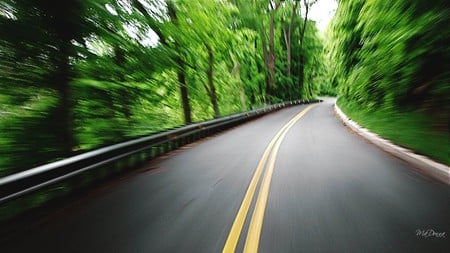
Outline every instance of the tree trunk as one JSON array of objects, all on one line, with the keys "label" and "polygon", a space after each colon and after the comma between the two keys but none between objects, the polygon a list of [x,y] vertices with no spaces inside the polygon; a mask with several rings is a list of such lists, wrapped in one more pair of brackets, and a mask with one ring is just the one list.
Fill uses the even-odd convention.
[{"label": "tree trunk", "polygon": [[70,79],[70,75],[69,52],[70,42],[62,42],[60,46],[60,55],[57,56],[56,63],[57,68],[53,78],[55,90],[58,92],[59,102],[55,111],[54,128],[53,130],[56,136],[56,140],[61,146],[62,155],[65,156],[70,155],[75,142],[73,135],[73,130],[71,112],[72,104],[70,100],[70,89],[69,85]]},{"label": "tree trunk", "polygon": [[286,76],[290,79],[291,77],[291,42],[291,38],[287,31],[286,30],[285,25],[284,23],[282,28],[285,41],[286,46],[287,66]]},{"label": "tree trunk", "polygon": [[233,63],[233,68],[231,72],[231,75],[237,80],[239,87],[240,94],[241,110],[246,111],[247,109],[247,105],[246,96],[243,83],[242,83],[240,75],[241,71],[241,65],[238,61],[234,56],[234,55],[230,53],[231,58]]},{"label": "tree trunk", "polygon": [[274,94],[275,76],[275,64],[276,58],[275,54],[274,37],[274,17],[276,12],[280,6],[280,3],[276,3],[270,0],[270,7],[271,9],[269,15],[269,40],[268,51],[267,48],[266,35],[261,19],[261,34],[263,47],[263,51],[264,61],[266,69],[266,102],[271,102],[270,99]]},{"label": "tree trunk", "polygon": [[284,25],[283,26],[283,32],[286,45],[287,57],[287,76],[290,80],[291,76],[291,63],[292,55],[291,51],[292,45],[291,47],[292,36],[292,32],[294,19],[296,10],[297,10],[298,2],[296,1],[293,6],[289,24],[288,31],[286,31],[286,29]]},{"label": "tree trunk", "polygon": [[217,95],[214,83],[213,77],[213,73],[214,57],[212,48],[209,45],[205,44],[206,47],[208,52],[208,68],[207,72],[208,84],[209,87],[208,92],[214,112],[214,117],[216,118],[220,117],[220,111],[219,109]]},{"label": "tree trunk", "polygon": [[[308,16],[310,5],[314,4],[316,1],[311,2],[313,3],[309,3],[305,0],[304,0],[305,10],[305,16],[303,25],[300,31],[300,43],[299,50],[303,50],[303,44],[306,27],[308,19]],[[301,94],[300,95],[302,94],[304,83],[304,53],[300,51],[299,74],[299,90]]]},{"label": "tree trunk", "polygon": [[62,156],[68,156],[72,153],[72,149],[75,145],[75,141],[73,129],[73,121],[72,112],[73,106],[70,93],[70,82],[72,78],[70,60],[70,56],[74,55],[72,48],[72,40],[78,36],[77,29],[79,24],[75,21],[80,20],[79,13],[75,10],[80,10],[82,6],[79,1],[72,0],[70,1],[55,1],[55,4],[48,6],[45,3],[45,15],[44,19],[49,19],[50,23],[49,31],[54,31],[54,37],[44,37],[55,39],[54,45],[50,41],[50,44],[55,46],[56,50],[51,53],[55,70],[51,75],[51,83],[58,95],[58,102],[52,116],[54,121],[49,124],[54,128],[49,130],[53,132],[57,143],[56,144]]},{"label": "tree trunk", "polygon": [[182,56],[177,56],[176,58],[176,62],[178,66],[177,73],[178,81],[180,90],[182,106],[184,115],[184,121],[186,125],[192,123],[191,114],[191,110],[188,97],[188,91],[186,81],[186,67],[184,61],[181,57]]},{"label": "tree trunk", "polygon": [[275,83],[275,66],[274,37],[274,14],[275,10],[274,9],[271,13],[269,23],[269,51],[267,67],[269,72],[268,87],[268,94],[270,95],[274,95],[273,92],[273,87]]},{"label": "tree trunk", "polygon": [[300,56],[299,65],[299,90],[301,93],[302,95],[304,83],[304,56],[302,52],[301,52]]},{"label": "tree trunk", "polygon": [[262,45],[263,53],[263,57],[265,69],[264,73],[265,75],[265,92],[264,101],[265,103],[269,103],[271,101],[268,101],[268,97],[271,93],[271,89],[270,76],[268,69],[269,69],[268,64],[269,66],[269,53],[267,49],[267,40],[266,36],[265,29],[262,23],[261,24],[260,29]]},{"label": "tree trunk", "polygon": [[[189,102],[188,90],[186,80],[186,64],[182,57],[180,47],[177,41],[175,41],[174,45],[176,53],[179,55],[175,56],[175,61],[178,65],[177,71],[178,81],[180,89],[180,93],[181,97],[185,124],[191,124],[192,122],[191,114],[191,110]],[[177,28],[179,26],[178,19],[175,7],[173,1],[167,1],[167,8],[169,16]],[[167,45],[167,42],[164,37],[162,32],[158,32],[162,35],[159,35],[162,43]],[[152,18],[147,14],[150,21]],[[133,0],[138,3],[140,1]]]},{"label": "tree trunk", "polygon": [[[132,113],[131,104],[131,97],[130,93],[127,88],[128,87],[120,87],[119,90],[120,99],[119,103],[121,112],[125,118],[127,122],[128,125],[131,125],[131,117]],[[116,45],[114,48],[114,52],[115,56],[114,58],[115,64],[119,67],[123,69],[125,66],[125,51]],[[121,71],[118,71],[116,75],[117,79],[121,83],[125,82],[125,77]]]}]

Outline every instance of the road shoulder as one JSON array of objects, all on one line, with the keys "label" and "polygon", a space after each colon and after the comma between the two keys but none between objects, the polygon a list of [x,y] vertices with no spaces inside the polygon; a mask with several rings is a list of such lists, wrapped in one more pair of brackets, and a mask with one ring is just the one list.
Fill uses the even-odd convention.
[{"label": "road shoulder", "polygon": [[335,113],[340,120],[349,128],[354,132],[383,150],[384,151],[400,159],[405,161],[421,171],[423,173],[448,185],[450,185],[450,167],[444,164],[439,163],[430,159],[430,158],[417,154],[410,150],[399,146],[379,136],[360,126],[345,115],[337,105],[335,102],[334,107]]}]

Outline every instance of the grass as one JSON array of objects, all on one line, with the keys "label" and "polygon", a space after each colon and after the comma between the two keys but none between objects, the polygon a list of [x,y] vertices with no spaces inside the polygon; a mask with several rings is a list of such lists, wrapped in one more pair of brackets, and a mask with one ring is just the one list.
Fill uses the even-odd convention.
[{"label": "grass", "polygon": [[416,153],[427,156],[438,162],[450,165],[450,161],[449,157],[450,151],[450,147],[449,143],[450,137],[449,132],[439,132],[431,127],[431,118],[422,113],[413,111],[403,112],[385,108],[377,110],[369,110],[359,107],[355,104],[339,98],[337,104],[346,115],[363,127],[366,128],[384,138],[390,140],[396,144],[412,150]]}]

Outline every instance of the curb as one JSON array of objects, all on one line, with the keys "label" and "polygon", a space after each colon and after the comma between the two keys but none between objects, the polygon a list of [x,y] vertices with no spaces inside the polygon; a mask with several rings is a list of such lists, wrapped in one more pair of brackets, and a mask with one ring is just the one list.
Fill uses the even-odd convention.
[{"label": "curb", "polygon": [[439,163],[434,161],[427,157],[413,153],[411,150],[395,145],[391,141],[384,139],[379,136],[360,126],[345,115],[337,105],[335,102],[334,109],[336,114],[343,123],[353,131],[359,135],[375,145],[384,151],[391,154],[396,157],[408,163],[421,170],[425,174],[429,175],[434,178],[450,186],[450,167],[444,164]]}]

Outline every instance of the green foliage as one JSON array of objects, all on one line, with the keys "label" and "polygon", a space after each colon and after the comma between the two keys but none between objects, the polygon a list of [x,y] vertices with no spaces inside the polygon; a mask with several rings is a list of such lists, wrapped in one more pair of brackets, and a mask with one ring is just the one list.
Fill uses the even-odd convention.
[{"label": "green foliage", "polygon": [[[322,42],[313,22],[308,21],[304,34],[304,43],[300,45],[300,29],[305,22],[298,9],[292,13],[295,1],[276,1],[281,11],[270,10],[268,0],[253,1],[191,0],[74,0],[57,2],[46,0],[5,0],[0,3],[0,130],[0,176],[8,174],[123,140],[161,131],[187,122],[186,112],[193,121],[201,121],[258,107],[268,102],[314,97],[326,83],[323,77],[326,70]],[[269,40],[269,17],[267,11],[272,11],[275,77],[269,94],[266,89],[269,70],[263,50],[263,41]],[[288,24],[292,14],[292,76],[287,73],[286,43],[283,39],[283,26]],[[301,64],[303,68],[304,82],[299,79]]]},{"label": "green foliage", "polygon": [[421,111],[429,114],[435,119],[433,124],[438,130],[448,123],[450,112],[450,103],[448,95],[450,91],[449,79],[450,71],[450,51],[448,47],[450,40],[450,33],[446,26],[450,21],[450,10],[444,0],[429,2],[421,0],[409,1],[371,1],[353,0],[351,1],[341,1],[331,28],[332,43],[331,48],[333,59],[336,63],[336,73],[331,75],[330,79],[339,85],[340,94],[350,101],[354,101],[369,109],[376,109],[382,107],[394,107],[404,111],[408,110]]},{"label": "green foliage", "polygon": [[331,55],[331,66],[336,70],[328,74],[331,85],[337,86],[341,97],[340,104],[352,116],[362,124],[388,138],[441,161],[448,163],[448,123],[450,119],[450,48],[450,33],[448,26],[450,19],[450,10],[446,1],[404,0],[397,1],[363,0],[340,1],[336,14],[328,31],[331,41],[327,44]]},{"label": "green foliage", "polygon": [[338,101],[339,107],[352,119],[364,127],[369,129],[375,133],[400,145],[415,151],[420,154],[425,155],[443,163],[450,165],[450,158],[448,155],[450,151],[450,147],[448,143],[450,136],[448,132],[438,132],[433,129],[433,118],[420,112],[407,112],[399,111],[393,108],[383,108],[372,110],[362,109],[356,102],[346,100],[341,97]]}]

